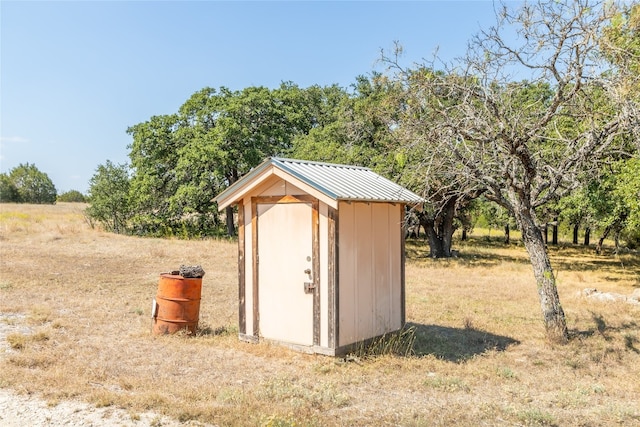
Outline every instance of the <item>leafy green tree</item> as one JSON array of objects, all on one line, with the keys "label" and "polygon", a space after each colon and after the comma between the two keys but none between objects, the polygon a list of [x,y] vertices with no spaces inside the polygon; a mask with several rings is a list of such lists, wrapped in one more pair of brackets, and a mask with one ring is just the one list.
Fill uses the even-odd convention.
[{"label": "leafy green tree", "polygon": [[602,231],[601,235],[596,246],[596,252],[600,254],[605,239],[611,235],[615,242],[616,250],[618,250],[621,236],[625,236],[633,247],[640,233],[640,158],[632,158],[614,163],[600,178],[591,182],[587,191],[587,196],[590,201],[591,214],[594,221]]},{"label": "leafy green tree", "polygon": [[624,74],[626,78],[623,82],[623,94],[628,95],[636,96],[640,95],[640,84],[638,76],[640,76],[640,5],[636,1],[625,5],[612,17],[610,25],[604,28],[600,41],[603,51],[610,61],[613,64]]},{"label": "leafy green tree", "polygon": [[559,216],[560,220],[571,225],[573,230],[572,239],[573,244],[578,244],[579,236],[579,230],[581,226],[586,226],[585,233],[593,227],[592,211],[590,208],[590,201],[588,196],[586,187],[581,187],[559,200],[556,206],[560,214]]},{"label": "leafy green tree", "polygon": [[126,131],[133,136],[133,143],[129,146],[130,153],[132,176],[130,182],[130,197],[129,201],[132,212],[132,228],[134,233],[144,235],[165,235],[172,228],[173,222],[179,214],[172,212],[170,202],[172,197],[176,194],[179,184],[176,177],[176,171],[179,155],[179,148],[185,143],[176,137],[175,132],[177,128],[178,116],[174,115],[153,116],[147,121],[131,127]]},{"label": "leafy green tree", "polygon": [[503,207],[490,201],[483,197],[478,199],[479,211],[484,218],[489,229],[489,234],[492,229],[500,229],[504,230],[504,240],[505,244],[510,244],[510,232],[514,225],[512,217],[507,210]]},{"label": "leafy green tree", "polygon": [[620,167],[615,188],[613,189],[614,197],[619,199],[621,203],[626,207],[627,215],[625,222],[625,226],[621,231],[621,235],[625,240],[628,246],[635,248],[640,247],[640,157],[636,157],[626,161]]},{"label": "leafy green tree", "polygon": [[640,161],[638,157],[615,161],[603,168],[582,187],[560,200],[557,206],[561,213],[561,218],[574,226],[574,244],[578,243],[578,227],[581,223],[588,230],[600,230],[600,236],[596,245],[596,252],[600,253],[605,239],[613,236],[617,251],[621,238],[630,247],[637,247],[640,242]]},{"label": "leafy green tree", "polygon": [[[632,173],[638,159],[629,158],[640,149],[640,130],[637,121],[639,117],[640,87],[640,4],[622,4],[613,15],[608,26],[603,29],[599,42],[602,51],[613,67],[610,73],[617,73],[615,91],[609,91],[609,95],[613,94],[622,99],[627,99],[633,101],[622,104],[628,111],[628,116],[636,119],[636,125],[627,128],[628,132],[620,137],[623,142],[623,149],[611,156],[608,163],[601,167],[593,169],[583,177],[583,185],[559,201],[562,217],[574,226],[573,242],[578,243],[578,228],[581,224],[585,226],[585,244],[588,244],[590,229],[600,229],[602,233],[596,246],[596,251],[600,252],[605,238],[612,234],[617,246],[620,237],[624,238],[628,245],[633,245],[640,233],[633,218],[637,211],[638,194],[634,189],[637,184],[638,174]],[[600,90],[596,99],[600,109],[605,111],[612,109],[611,101],[604,96],[604,91]]]},{"label": "leafy green tree", "polygon": [[88,200],[86,198],[80,191],[74,190],[70,190],[57,196],[57,202],[65,202],[84,203]]},{"label": "leafy green tree", "polygon": [[327,87],[313,86],[306,90],[303,108],[309,122],[308,131],[295,134],[292,146],[287,155],[295,158],[307,160],[342,163],[347,163],[349,156],[347,139],[344,128],[344,122],[349,96],[344,89],[335,85]]},{"label": "leafy green tree", "polygon": [[104,165],[99,165],[89,183],[89,200],[90,206],[85,210],[88,217],[101,223],[107,231],[118,233],[126,233],[128,230],[128,221],[131,215],[130,201],[129,200],[130,190],[129,167],[125,164],[117,165],[108,160]]},{"label": "leafy green tree", "polygon": [[393,89],[382,75],[375,74],[370,78],[358,75],[352,94],[335,85],[322,88],[316,86],[308,89],[309,99],[307,110],[314,124],[307,133],[298,133],[289,155],[301,159],[358,165],[369,167],[378,172],[392,178],[398,171],[394,156],[389,154],[394,145],[389,127],[389,122],[395,98],[391,96]]},{"label": "leafy green tree", "polygon": [[13,168],[9,173],[9,179],[17,191],[18,195],[18,201],[21,203],[46,204],[55,204],[57,195],[57,192],[54,185],[46,173],[41,172],[34,164],[25,163]]},{"label": "leafy green tree", "polygon": [[450,184],[457,182],[443,176],[438,184],[426,189],[420,171],[425,172],[429,166],[421,163],[421,152],[409,150],[399,143],[398,130],[403,120],[401,116],[406,107],[407,94],[403,85],[380,74],[374,73],[371,77],[358,76],[351,93],[337,87],[313,88],[313,111],[321,118],[308,134],[301,134],[296,137],[291,155],[297,158],[359,165],[369,167],[379,173],[416,191],[427,195],[429,202],[421,211],[411,215],[426,230],[432,257],[450,256],[453,233],[456,227],[468,227],[468,215],[465,211],[471,201],[480,193],[473,191],[465,195],[451,189]]},{"label": "leafy green tree", "polygon": [[621,163],[616,176],[616,185],[613,191],[615,197],[621,200],[621,203],[626,206],[628,213],[626,221],[629,228],[633,230],[640,231],[640,157],[635,157]]},{"label": "leafy green tree", "polygon": [[7,174],[3,173],[0,176],[0,202],[5,203],[16,203],[20,202],[20,197],[17,189],[10,177]]},{"label": "leafy green tree", "polygon": [[[406,146],[416,146],[423,152],[423,163],[442,169],[464,186],[482,189],[486,198],[502,206],[516,219],[533,269],[543,320],[548,337],[552,342],[565,343],[568,339],[565,315],[558,296],[556,279],[543,238],[537,211],[543,206],[557,200],[580,186],[580,177],[607,160],[612,152],[622,149],[619,142],[637,123],[635,99],[620,96],[620,82],[625,75],[616,72],[600,73],[608,65],[603,62],[597,39],[611,20],[613,10],[608,7],[593,7],[587,0],[570,2],[542,2],[522,5],[516,9],[505,7],[500,12],[498,24],[472,39],[468,54],[441,74],[427,72],[431,67],[408,71],[398,63],[398,58],[386,58],[398,78],[411,92],[402,128],[406,131]],[[527,76],[526,82],[518,83],[511,78],[515,71]],[[522,94],[529,102],[522,103]]]},{"label": "leafy green tree", "polygon": [[[130,127],[127,132],[133,136],[130,155],[133,170],[132,189],[132,201],[136,213],[132,220],[137,232],[148,234],[169,234],[186,229],[186,235],[216,233],[219,221],[217,211],[210,201],[214,196],[268,157],[285,153],[290,149],[295,133],[308,131],[311,123],[304,114],[305,92],[293,84],[283,83],[278,89],[272,90],[262,87],[250,87],[240,91],[232,91],[223,87],[219,89],[205,88],[193,94],[180,108],[177,114],[152,117],[149,121]],[[226,214],[227,233],[231,235],[235,233],[233,208],[228,208]]]}]

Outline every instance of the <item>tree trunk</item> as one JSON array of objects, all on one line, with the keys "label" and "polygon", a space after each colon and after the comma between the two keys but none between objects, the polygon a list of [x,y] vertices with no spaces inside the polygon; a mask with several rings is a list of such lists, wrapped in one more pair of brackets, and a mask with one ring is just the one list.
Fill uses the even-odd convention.
[{"label": "tree trunk", "polygon": [[545,245],[548,244],[548,223],[545,223],[542,228],[543,240]]},{"label": "tree trunk", "polygon": [[432,218],[426,218],[421,221],[425,229],[430,249],[430,258],[446,258],[451,256],[450,250],[450,246],[447,246],[443,235],[442,234],[442,227],[439,223],[439,221]]},{"label": "tree trunk", "polygon": [[462,241],[466,241],[468,239],[467,230],[468,229],[464,228],[462,230],[462,234],[461,239]]},{"label": "tree trunk", "polygon": [[504,239],[504,243],[508,245],[510,242],[510,227],[508,223],[507,223],[504,228],[504,232],[505,234]]},{"label": "tree trunk", "polygon": [[452,239],[454,231],[454,218],[457,198],[451,198],[447,203],[444,210],[444,216],[441,225],[440,232],[443,237],[443,243],[446,257],[451,257],[451,253]]},{"label": "tree trunk", "polygon": [[424,214],[420,215],[420,223],[424,228],[426,232],[430,248],[430,257],[435,258],[446,258],[451,257],[451,252],[452,238],[454,230],[453,225],[456,204],[457,198],[449,198],[439,215],[434,218],[429,217]]},{"label": "tree trunk", "polygon": [[430,258],[440,258],[447,257],[442,236],[438,235],[437,230],[435,224],[435,220],[431,218],[426,218],[424,221],[424,226],[426,230],[427,237],[430,249]]},{"label": "tree trunk", "polygon": [[554,245],[558,245],[558,219],[556,216],[552,225],[552,244]]},{"label": "tree trunk", "polygon": [[589,246],[590,244],[590,231],[591,231],[589,227],[586,227],[585,232],[583,245],[585,246]]},{"label": "tree trunk", "polygon": [[622,225],[629,215],[621,213],[613,223],[606,227],[596,247],[596,253],[599,254],[601,253],[604,240],[608,237],[608,235],[612,232],[614,233],[615,253],[618,254],[619,244],[619,235]]},{"label": "tree trunk", "polygon": [[521,228],[523,241],[529,255],[537,285],[540,304],[547,336],[549,340],[555,343],[565,344],[568,340],[568,334],[565,315],[561,306],[556,284],[556,280],[547,251],[542,231],[535,223],[535,218],[531,210],[523,207],[516,214]]},{"label": "tree trunk", "polygon": [[612,226],[607,226],[604,231],[601,237],[600,237],[596,246],[596,252],[597,254],[601,254],[603,243],[604,241],[608,236],[612,229]]},{"label": "tree trunk", "polygon": [[[226,217],[226,221],[227,233],[229,237],[235,236],[236,232],[235,230],[234,215],[234,209],[232,206],[228,206],[225,211]],[[234,168],[229,171],[229,174],[225,174],[230,186],[237,182],[239,178],[238,170]]]},{"label": "tree trunk", "polygon": [[574,245],[577,245],[578,243],[579,225],[580,224],[576,223],[573,228],[573,239],[572,241]]},{"label": "tree trunk", "polygon": [[232,206],[228,206],[225,210],[226,216],[226,222],[227,232],[229,236],[234,236],[235,234],[234,212],[234,208]]}]

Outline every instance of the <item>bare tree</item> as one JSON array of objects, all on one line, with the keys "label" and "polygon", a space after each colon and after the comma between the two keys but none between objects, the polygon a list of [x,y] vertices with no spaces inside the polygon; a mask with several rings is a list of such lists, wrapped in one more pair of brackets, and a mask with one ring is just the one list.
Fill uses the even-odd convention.
[{"label": "bare tree", "polygon": [[407,70],[400,64],[399,55],[383,56],[394,77],[403,82],[408,93],[403,118],[396,132],[403,135],[407,148],[421,153],[426,188],[436,185],[430,178],[449,176],[463,192],[483,190],[486,198],[506,208],[516,219],[532,264],[547,335],[552,342],[565,343],[568,339],[566,321],[557,290],[555,277],[535,210],[578,187],[581,178],[618,146],[619,136],[638,126],[637,101],[620,95],[619,73],[604,61],[599,44],[602,33],[616,10],[610,3],[595,3],[588,0],[561,2],[552,0],[525,5],[515,11],[503,5],[497,12],[498,20],[496,26],[480,33],[470,42],[467,55],[452,64],[442,64],[443,71],[435,72],[435,60]]}]

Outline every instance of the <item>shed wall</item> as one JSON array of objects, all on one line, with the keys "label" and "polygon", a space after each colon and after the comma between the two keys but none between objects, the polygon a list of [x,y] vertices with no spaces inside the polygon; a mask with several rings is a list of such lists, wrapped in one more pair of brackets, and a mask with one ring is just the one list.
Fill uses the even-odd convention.
[{"label": "shed wall", "polygon": [[403,280],[402,265],[402,233],[401,229],[403,205],[386,203],[356,203],[340,202],[338,210],[339,216],[339,346],[347,345],[397,330],[403,326],[402,295]]}]

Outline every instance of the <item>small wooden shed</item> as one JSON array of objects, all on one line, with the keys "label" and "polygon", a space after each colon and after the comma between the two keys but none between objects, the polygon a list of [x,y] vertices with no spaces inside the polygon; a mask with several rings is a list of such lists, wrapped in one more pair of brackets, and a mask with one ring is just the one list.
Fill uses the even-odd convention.
[{"label": "small wooden shed", "polygon": [[403,227],[405,205],[424,202],[421,197],[373,172],[369,168],[270,157],[215,198],[220,211],[233,204],[238,204],[239,325],[239,339],[255,342],[261,339],[281,343],[302,351],[330,355],[344,354],[358,344],[401,329],[405,322],[404,236]]}]

